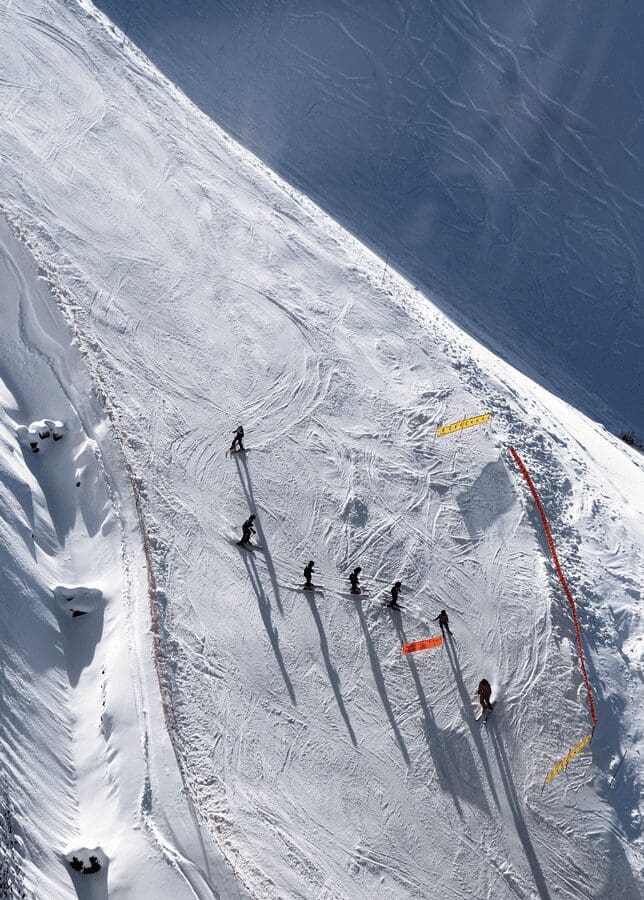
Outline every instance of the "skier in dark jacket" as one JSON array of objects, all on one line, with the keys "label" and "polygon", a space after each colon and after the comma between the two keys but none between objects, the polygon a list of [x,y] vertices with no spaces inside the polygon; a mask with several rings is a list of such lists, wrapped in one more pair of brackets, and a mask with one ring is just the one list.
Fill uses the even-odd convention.
[{"label": "skier in dark jacket", "polygon": [[236,452],[235,448],[237,447],[238,450],[244,452],[243,442],[244,434],[244,430],[242,425],[239,425],[233,433],[235,435],[229,450],[230,453]]},{"label": "skier in dark jacket", "polygon": [[304,574],[306,581],[304,586],[304,590],[313,588],[312,577],[313,572],[314,568],[314,561],[310,560],[304,569]]},{"label": "skier in dark jacket", "polygon": [[361,592],[359,582],[359,577],[362,570],[359,566],[352,571],[348,577],[351,585],[351,590],[349,591],[353,594],[360,594]]},{"label": "skier in dark jacket", "polygon": [[479,701],[483,711],[488,710],[492,710],[493,707],[490,701],[491,695],[491,685],[486,679],[482,679],[479,684],[477,691],[479,697]]},{"label": "skier in dark jacket", "polygon": [[391,587],[391,599],[387,605],[391,608],[397,610],[402,609],[398,603],[398,598],[402,585],[400,581],[398,581]]},{"label": "skier in dark jacket", "polygon": [[434,621],[438,621],[444,638],[446,631],[449,636],[454,636],[449,627],[449,620],[448,615],[444,609],[440,611],[438,616],[434,618]]},{"label": "skier in dark jacket", "polygon": [[257,515],[253,514],[242,524],[242,537],[238,544],[243,547],[250,543],[252,534],[255,534],[254,521]]}]

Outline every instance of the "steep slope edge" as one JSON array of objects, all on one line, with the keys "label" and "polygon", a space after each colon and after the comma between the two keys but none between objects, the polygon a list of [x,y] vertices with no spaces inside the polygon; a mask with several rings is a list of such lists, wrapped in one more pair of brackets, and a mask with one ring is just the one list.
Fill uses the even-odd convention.
[{"label": "steep slope edge", "polygon": [[[638,733],[636,573],[641,565],[642,513],[627,495],[642,485],[642,461],[600,429],[468,340],[400,278],[382,275],[384,264],[222,134],[86,5],[62,4],[34,19],[17,2],[5,15],[10,78],[3,84],[12,125],[0,134],[7,161],[2,173],[7,212],[46,270],[101,376],[128,440],[151,524],[167,668],[182,747],[202,813],[259,895],[267,896],[378,897],[604,897],[617,883],[623,897],[635,897],[638,842],[639,761],[629,756],[612,784],[620,758]],[[588,723],[570,627],[521,478],[506,463],[509,440],[519,448],[538,484],[581,615],[600,723],[590,750],[551,791],[542,793],[543,776]],[[458,644],[438,654],[403,662],[399,641],[426,635],[441,604],[449,608]],[[446,441],[434,441],[436,424],[484,410],[493,411],[493,426]],[[470,696],[483,673],[491,679],[500,702],[485,733],[474,719]],[[234,542],[249,508],[258,512],[263,555],[242,557]],[[300,563],[312,554],[319,564],[325,597],[305,598],[297,587]],[[241,419],[249,426],[250,456],[225,461],[223,435]],[[390,619],[378,601],[396,576],[405,583],[406,615]],[[372,596],[346,597],[346,571],[361,562]]]}]

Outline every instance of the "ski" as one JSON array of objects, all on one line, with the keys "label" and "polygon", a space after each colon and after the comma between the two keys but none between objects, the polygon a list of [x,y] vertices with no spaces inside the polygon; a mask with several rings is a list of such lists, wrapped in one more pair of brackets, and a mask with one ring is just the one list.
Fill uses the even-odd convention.
[{"label": "ski", "polygon": [[493,713],[496,702],[492,704],[492,708],[486,708],[480,715],[476,716],[476,721],[483,721],[483,724],[487,724],[487,721]]},{"label": "ski", "polygon": [[244,450],[231,450],[229,447],[225,452],[225,457],[227,458],[239,453],[250,453],[252,448],[244,448]]}]

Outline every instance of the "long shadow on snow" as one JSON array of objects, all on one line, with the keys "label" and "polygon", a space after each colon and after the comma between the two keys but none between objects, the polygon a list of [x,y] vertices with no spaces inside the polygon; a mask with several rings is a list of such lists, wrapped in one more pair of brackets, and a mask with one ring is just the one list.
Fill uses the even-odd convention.
[{"label": "long shadow on snow", "polygon": [[445,645],[447,656],[454,675],[455,680],[462,702],[462,715],[469,728],[477,750],[481,759],[490,790],[496,807],[500,810],[500,805],[493,779],[487,755],[482,738],[479,724],[476,720],[472,708],[471,700],[464,683],[456,649],[453,643],[445,641]]},{"label": "long shadow on snow", "polygon": [[506,797],[512,813],[517,833],[521,842],[534,879],[539,896],[543,900],[550,900],[550,895],[520,807],[519,801],[503,743],[493,718],[492,717],[486,726],[490,735]]},{"label": "long shadow on snow", "polygon": [[70,445],[70,437],[68,433],[61,443],[67,442],[65,446],[48,447],[48,453],[34,454],[23,445],[22,449],[25,462],[40,486],[60,547],[65,545],[66,538],[73,528],[75,523],[78,509],[78,496],[75,488],[76,470],[73,454],[73,449]]},{"label": "long shadow on snow", "polygon": [[[267,537],[263,530],[259,515],[255,522],[257,533],[265,558],[274,596],[280,611],[283,615],[283,610],[277,577],[271,554],[269,550]],[[247,454],[243,453],[235,453],[234,460],[239,474],[240,482],[250,509],[255,512],[257,508],[251,481],[248,463]]]},{"label": "long shadow on snow", "polygon": [[[411,653],[405,657],[415,685],[423,716],[423,724],[426,742],[431,754],[442,791],[450,792],[459,817],[463,820],[463,814],[455,784],[461,788],[465,782],[477,795],[465,797],[464,791],[460,792],[469,802],[474,803],[489,815],[490,811],[488,803],[475,767],[473,757],[465,740],[459,745],[454,744],[457,735],[441,732],[437,727],[433,713],[428,703],[416,664]],[[399,613],[392,613],[394,626],[402,644],[407,643],[407,638]],[[464,759],[464,754],[468,754],[468,759]],[[471,780],[477,778],[476,784]]]},{"label": "long shadow on snow", "polygon": [[249,578],[257,599],[258,605],[267,634],[271,642],[272,648],[293,705],[297,702],[291,680],[287,672],[279,644],[279,634],[272,624],[270,604],[261,583],[252,551],[240,549]]},{"label": "long shadow on snow", "polygon": [[309,606],[317,627],[320,639],[320,645],[330,682],[333,689],[337,704],[346,726],[351,740],[354,745],[358,744],[342,697],[340,686],[340,679],[337,672],[332,663],[330,657],[328,643],[321,618],[319,614],[313,593],[306,591],[306,596]]},{"label": "long shadow on snow", "polygon": [[355,605],[364,635],[373,675],[379,693],[385,710],[406,765],[410,766],[410,758],[403,738],[396,721],[388,696],[377,653],[373,644],[362,605],[361,595],[355,595]]}]

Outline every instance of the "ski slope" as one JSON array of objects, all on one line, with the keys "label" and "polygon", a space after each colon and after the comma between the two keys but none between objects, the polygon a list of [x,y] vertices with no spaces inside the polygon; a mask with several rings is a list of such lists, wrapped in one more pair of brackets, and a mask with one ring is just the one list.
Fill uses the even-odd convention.
[{"label": "ski slope", "polygon": [[644,224],[642,188],[644,74],[641,63],[644,23],[639,4],[620,0],[512,0],[415,2],[411,0],[237,0],[233,3],[187,0],[98,0],[97,5],[211,118],[373,248],[383,260],[412,279],[467,330],[511,364],[615,432],[644,429],[642,394],[644,382]]},{"label": "ski slope", "polygon": [[[3,213],[39,263],[40,285],[23,249],[3,229],[3,468],[8,516],[2,551],[29,601],[3,611],[3,649],[10,645],[13,694],[3,717],[3,755],[16,739],[6,723],[20,720],[20,755],[35,758],[36,772],[12,765],[8,777],[27,888],[35,896],[224,896],[348,898],[637,898],[642,874],[640,733],[641,685],[642,457],[465,335],[425,297],[209,121],[88,3],[20,3],[2,10],[1,100],[8,114],[1,135]],[[590,729],[568,607],[553,571],[534,506],[506,450],[511,442],[523,456],[540,490],[581,618],[599,721],[590,749],[544,790],[544,776]],[[160,692],[150,630],[143,547],[124,458],[136,474],[154,564],[162,659]],[[51,594],[56,585],[102,591],[80,651]],[[41,457],[20,450],[14,428],[45,417],[64,420],[68,433]],[[75,846],[100,847],[110,861],[100,880],[73,883],[61,857]],[[449,610],[454,647],[403,658],[400,643],[436,634],[439,609]],[[31,553],[20,496],[32,496],[49,542]],[[475,720],[474,691],[481,676],[490,679],[498,704],[486,728]],[[438,439],[435,426],[488,410],[492,424]],[[259,550],[244,553],[235,544],[249,511],[257,512]],[[323,590],[307,596],[299,590],[303,564],[313,557]],[[246,426],[249,455],[223,455],[239,421]],[[348,596],[346,574],[361,564],[368,596]],[[382,607],[389,586],[403,581],[400,616]],[[47,635],[57,654],[41,672],[33,666]],[[60,449],[65,455],[44,479],[37,468]],[[99,723],[104,696],[114,719],[111,729]],[[165,722],[160,695],[170,697],[173,713]],[[68,487],[80,466],[81,487]]]},{"label": "ski slope", "polygon": [[[18,843],[4,860],[13,890],[2,879],[2,897],[79,898],[214,896],[208,885],[217,882],[224,897],[246,896],[206,835],[201,834],[194,810],[184,794],[182,781],[166,731],[151,650],[146,564],[130,487],[105,415],[71,334],[28,254],[3,222],[0,226],[0,286],[3,327],[0,339],[0,489],[2,493],[1,555],[4,580],[2,595],[2,697],[1,716],[3,839],[10,820]],[[65,423],[61,440],[45,437],[34,454],[20,432],[44,414]],[[88,867],[93,852],[102,870],[91,877],[72,872],[67,861],[75,855]]]}]

